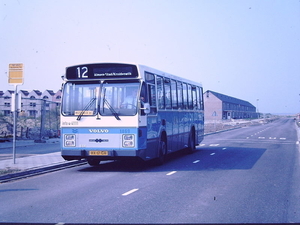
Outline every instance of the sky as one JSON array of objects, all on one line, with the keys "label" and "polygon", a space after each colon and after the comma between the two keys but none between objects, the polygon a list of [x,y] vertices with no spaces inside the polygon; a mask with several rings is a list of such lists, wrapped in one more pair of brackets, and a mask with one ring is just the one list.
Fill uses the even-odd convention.
[{"label": "sky", "polygon": [[61,88],[62,78],[66,67],[78,64],[101,62],[127,62],[141,64],[179,76],[202,83],[204,91],[210,90],[248,101],[264,113],[300,113],[300,0],[107,0],[0,0],[0,91],[14,90],[14,86],[8,84],[9,63],[24,63],[24,84],[18,86],[18,90],[50,90],[57,91]]}]

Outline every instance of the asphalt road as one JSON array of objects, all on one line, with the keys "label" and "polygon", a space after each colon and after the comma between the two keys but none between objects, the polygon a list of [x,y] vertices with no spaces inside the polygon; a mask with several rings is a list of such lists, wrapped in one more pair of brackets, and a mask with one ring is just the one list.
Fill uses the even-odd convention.
[{"label": "asphalt road", "polygon": [[293,120],[283,119],[268,124],[238,129],[213,135],[206,136],[202,144],[193,155],[185,155],[181,152],[171,155],[165,164],[157,167],[150,164],[143,166],[137,166],[131,163],[112,162],[93,167],[85,165],[9,183],[0,184],[0,222],[56,223],[60,222],[73,223],[281,223],[300,222],[300,189],[299,146],[296,127]]},{"label": "asphalt road", "polygon": [[[54,139],[56,140],[50,140],[46,143],[34,143],[34,141],[33,140],[29,141],[24,141],[24,143],[16,146],[16,152],[19,154],[45,154],[60,151],[60,140],[58,139]],[[0,145],[0,154],[11,154],[13,147],[12,148],[13,143],[11,142],[7,143],[5,143],[6,146],[3,145],[5,144]]]}]

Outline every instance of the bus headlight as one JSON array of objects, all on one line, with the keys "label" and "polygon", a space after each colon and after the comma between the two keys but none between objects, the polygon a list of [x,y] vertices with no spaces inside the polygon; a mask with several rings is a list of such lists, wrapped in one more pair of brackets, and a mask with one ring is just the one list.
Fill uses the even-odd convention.
[{"label": "bus headlight", "polygon": [[64,147],[75,147],[76,145],[75,138],[76,140],[76,135],[74,134],[65,134],[64,137]]},{"label": "bus headlight", "polygon": [[133,134],[124,134],[122,137],[122,144],[123,142],[122,146],[126,148],[133,148],[135,145],[135,135]]}]

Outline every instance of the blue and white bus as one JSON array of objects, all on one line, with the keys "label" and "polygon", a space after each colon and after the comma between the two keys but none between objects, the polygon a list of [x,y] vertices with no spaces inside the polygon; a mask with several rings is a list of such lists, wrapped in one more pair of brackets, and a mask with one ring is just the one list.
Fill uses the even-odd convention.
[{"label": "blue and white bus", "polygon": [[145,161],[155,159],[158,164],[162,164],[167,154],[183,149],[189,152],[193,152],[203,139],[204,133],[204,117],[203,90],[201,84],[142,65],[121,63],[97,63],[72,66],[66,68],[66,73],[64,78],[61,111],[61,156],[66,160],[86,159],[90,165],[98,165],[100,161],[135,158],[139,158]]}]

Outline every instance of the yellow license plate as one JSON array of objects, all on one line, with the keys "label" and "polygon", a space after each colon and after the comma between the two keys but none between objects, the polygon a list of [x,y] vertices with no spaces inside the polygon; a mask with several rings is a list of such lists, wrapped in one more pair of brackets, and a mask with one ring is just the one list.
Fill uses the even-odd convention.
[{"label": "yellow license plate", "polygon": [[89,155],[98,156],[107,156],[108,155],[108,151],[89,151]]}]

